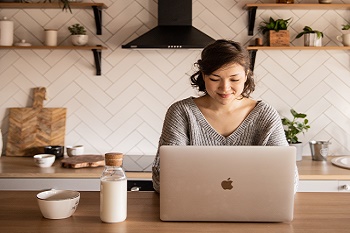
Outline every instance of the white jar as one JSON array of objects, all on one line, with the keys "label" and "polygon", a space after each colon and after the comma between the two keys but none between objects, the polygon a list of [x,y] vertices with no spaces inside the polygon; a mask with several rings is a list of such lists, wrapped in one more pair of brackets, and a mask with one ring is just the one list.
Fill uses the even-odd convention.
[{"label": "white jar", "polygon": [[1,20],[0,21],[0,45],[3,46],[11,46],[13,45],[14,29],[14,25],[13,21],[7,20],[7,17],[5,17]]},{"label": "white jar", "polygon": [[45,45],[48,46],[57,46],[57,30],[55,29],[45,29]]}]

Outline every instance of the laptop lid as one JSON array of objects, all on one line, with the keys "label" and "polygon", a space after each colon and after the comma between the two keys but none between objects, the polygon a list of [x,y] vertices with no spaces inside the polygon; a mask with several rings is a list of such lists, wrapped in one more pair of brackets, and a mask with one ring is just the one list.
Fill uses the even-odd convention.
[{"label": "laptop lid", "polygon": [[164,221],[227,221],[250,222],[278,222],[291,221],[293,217],[294,197],[294,175],[296,163],[296,157],[295,147],[286,146],[280,147],[274,146],[160,146],[160,164],[161,168],[160,185],[160,219]]}]

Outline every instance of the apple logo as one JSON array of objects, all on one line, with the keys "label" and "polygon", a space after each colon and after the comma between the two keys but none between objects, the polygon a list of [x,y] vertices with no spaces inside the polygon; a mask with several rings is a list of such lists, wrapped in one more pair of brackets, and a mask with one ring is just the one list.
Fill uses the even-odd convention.
[{"label": "apple logo", "polygon": [[221,183],[222,188],[225,190],[231,190],[233,187],[232,183],[233,181],[228,178],[227,180],[223,180]]}]

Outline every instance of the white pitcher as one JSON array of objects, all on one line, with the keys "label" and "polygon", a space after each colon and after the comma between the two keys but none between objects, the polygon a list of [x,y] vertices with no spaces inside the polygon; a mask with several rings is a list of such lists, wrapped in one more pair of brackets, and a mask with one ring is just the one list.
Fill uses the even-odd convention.
[{"label": "white pitcher", "polygon": [[344,46],[350,46],[350,33],[346,34],[340,35],[336,37],[339,42],[343,43]]}]

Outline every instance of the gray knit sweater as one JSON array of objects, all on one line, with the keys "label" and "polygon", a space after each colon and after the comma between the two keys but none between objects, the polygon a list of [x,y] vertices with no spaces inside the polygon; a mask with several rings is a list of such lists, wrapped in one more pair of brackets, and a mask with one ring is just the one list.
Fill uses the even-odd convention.
[{"label": "gray knit sweater", "polygon": [[[152,176],[154,189],[159,192],[160,184],[159,146],[164,145],[186,145],[209,146],[223,146],[252,145],[275,146],[288,146],[281,121],[279,115],[276,110],[266,103],[262,101],[258,101],[255,107],[233,133],[227,137],[221,135],[209,124],[197,106],[194,102],[192,97],[185,99],[177,102],[171,105],[167,112],[164,120],[162,133],[159,141],[159,145],[152,169]],[[295,191],[297,190],[298,182],[298,172],[296,167],[295,174]]]}]

